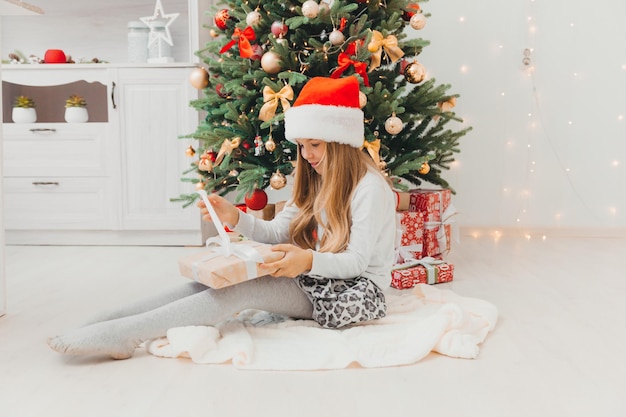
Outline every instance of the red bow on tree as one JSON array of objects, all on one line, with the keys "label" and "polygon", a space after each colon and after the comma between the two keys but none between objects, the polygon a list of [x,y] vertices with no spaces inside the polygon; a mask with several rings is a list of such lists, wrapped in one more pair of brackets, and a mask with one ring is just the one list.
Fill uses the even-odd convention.
[{"label": "red bow on tree", "polygon": [[254,31],[252,27],[248,26],[243,31],[236,27],[232,36],[232,40],[221,49],[219,53],[223,53],[231,48],[236,42],[238,39],[238,44],[240,56],[244,58],[248,58],[252,56],[253,52],[250,40],[255,40],[256,36]]},{"label": "red bow on tree", "polygon": [[352,56],[356,55],[357,44],[358,41],[349,44],[345,51],[339,54],[338,59],[338,68],[334,70],[330,77],[333,78],[338,78],[351,66],[353,66],[356,73],[357,73],[363,78],[365,86],[369,86],[369,82],[367,74],[367,64],[363,62],[352,60]]}]

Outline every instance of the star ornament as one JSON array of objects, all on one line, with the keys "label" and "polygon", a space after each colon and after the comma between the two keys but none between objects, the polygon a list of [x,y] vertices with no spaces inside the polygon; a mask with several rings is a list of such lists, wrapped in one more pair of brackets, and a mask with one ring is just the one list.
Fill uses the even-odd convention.
[{"label": "star ornament", "polygon": [[[152,16],[138,18],[150,28],[148,47],[161,38],[171,46],[173,46],[172,36],[169,27],[179,15],[179,13],[173,13],[167,14],[164,12],[161,0],[156,0],[154,12]],[[154,25],[155,21],[165,22],[164,28],[164,32],[157,32]]]}]

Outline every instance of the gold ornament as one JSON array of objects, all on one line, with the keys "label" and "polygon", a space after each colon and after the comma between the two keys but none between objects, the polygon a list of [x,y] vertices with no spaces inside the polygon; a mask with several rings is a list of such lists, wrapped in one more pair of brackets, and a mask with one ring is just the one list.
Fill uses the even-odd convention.
[{"label": "gold ornament", "polygon": [[301,9],[303,16],[304,16],[310,19],[313,19],[317,17],[319,13],[319,4],[313,0],[306,0],[302,5]]},{"label": "gold ornament", "polygon": [[259,119],[263,121],[271,120],[274,116],[279,102],[282,104],[283,112],[290,108],[290,104],[288,100],[292,100],[294,95],[292,87],[287,84],[277,93],[272,90],[269,86],[265,86],[263,90],[263,96],[264,104],[260,110],[259,115]]},{"label": "gold ornament", "polygon": [[194,156],[196,152],[194,148],[190,145],[186,150],[185,153],[188,157],[192,157]]},{"label": "gold ornament", "polygon": [[276,148],[276,144],[271,136],[266,143],[265,141],[265,149],[269,152],[273,152]]},{"label": "gold ornament", "polygon": [[205,184],[202,182],[197,182],[195,185],[196,190],[201,190],[205,188]]},{"label": "gold ornament", "polygon": [[257,26],[260,22],[262,17],[260,13],[256,10],[247,14],[246,18],[246,22],[248,26]]},{"label": "gold ornament", "polygon": [[393,113],[391,117],[388,118],[385,122],[385,130],[389,133],[393,135],[396,135],[401,132],[403,128],[403,124],[402,120]]},{"label": "gold ornament", "polygon": [[285,187],[287,182],[286,176],[278,171],[271,176],[270,180],[270,184],[273,189],[278,190],[279,190]]},{"label": "gold ornament", "polygon": [[190,74],[189,79],[192,86],[197,89],[203,89],[207,87],[209,83],[209,73],[205,68],[199,67],[193,70]]},{"label": "gold ornament", "polygon": [[419,174],[424,175],[428,174],[430,170],[430,167],[428,163],[426,162],[424,162],[421,167],[418,171]]},{"label": "gold ornament", "polygon": [[405,67],[404,74],[406,80],[411,83],[416,84],[420,83],[425,79],[426,75],[426,71],[423,65],[416,61],[410,63]]},{"label": "gold ornament", "polygon": [[421,13],[415,13],[410,19],[409,23],[412,28],[416,30],[420,30],[424,28],[426,24],[426,20],[425,16]]},{"label": "gold ornament", "polygon": [[456,97],[452,97],[448,100],[443,102],[439,102],[437,105],[441,110],[442,112],[449,111],[456,106]]},{"label": "gold ornament", "polygon": [[370,71],[379,67],[381,63],[382,52],[385,51],[391,62],[395,62],[404,56],[404,52],[399,48],[397,39],[394,35],[390,35],[385,38],[380,31],[373,30],[371,40],[368,46],[368,50],[372,53]]},{"label": "gold ornament", "polygon": [[198,169],[202,171],[211,172],[213,169],[213,165],[210,159],[207,157],[203,155],[203,157],[199,160],[198,165]]},{"label": "gold ornament", "polygon": [[338,29],[334,29],[329,36],[329,40],[334,46],[340,45],[345,41],[345,37],[343,33],[339,30]]},{"label": "gold ornament", "polygon": [[279,55],[274,52],[270,51],[262,55],[261,61],[261,66],[265,72],[270,74],[274,74],[278,73],[281,69],[281,59]]}]

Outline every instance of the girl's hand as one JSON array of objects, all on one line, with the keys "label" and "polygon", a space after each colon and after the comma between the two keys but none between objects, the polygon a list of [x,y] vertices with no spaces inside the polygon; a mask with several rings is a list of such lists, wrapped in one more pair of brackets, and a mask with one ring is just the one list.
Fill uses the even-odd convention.
[{"label": "girl's hand", "polygon": [[279,244],[272,247],[272,251],[281,251],[285,252],[285,256],[277,261],[263,264],[263,267],[271,271],[275,271],[270,275],[277,277],[285,277],[294,278],[303,273],[310,270],[312,267],[313,254],[310,250],[300,248],[291,244]]},{"label": "girl's hand", "polygon": [[[239,218],[239,210],[234,205],[224,198],[216,194],[208,194],[208,198],[221,222],[233,226],[237,225]],[[203,200],[199,200],[196,204],[201,210],[202,220],[208,222],[213,221]]]}]

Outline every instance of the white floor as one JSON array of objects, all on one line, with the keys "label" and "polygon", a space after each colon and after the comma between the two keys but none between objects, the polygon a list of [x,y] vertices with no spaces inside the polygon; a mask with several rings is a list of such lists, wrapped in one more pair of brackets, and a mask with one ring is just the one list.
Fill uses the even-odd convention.
[{"label": "white floor", "polygon": [[144,293],[182,282],[177,273],[177,257],[195,248],[170,247],[8,246],[6,251],[8,314],[0,319],[0,417],[78,416],[153,417],[165,416],[271,417],[344,416],[492,416],[497,417],[626,416],[626,238],[525,237],[487,235],[475,238],[466,235],[447,258],[456,266],[454,282],[440,285],[459,294],[488,300],[498,306],[501,316],[495,331],[487,339],[477,360],[460,360],[433,354],[415,365],[395,368],[307,372],[258,372],[237,370],[229,365],[196,365],[187,360],[158,358],[140,351],[131,360],[119,361],[61,356],[48,348],[45,339],[81,321],[81,317],[113,305],[128,302]]}]

